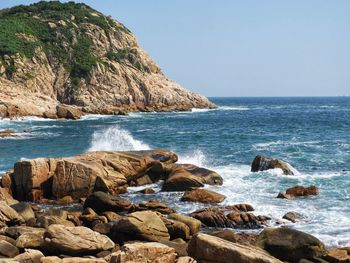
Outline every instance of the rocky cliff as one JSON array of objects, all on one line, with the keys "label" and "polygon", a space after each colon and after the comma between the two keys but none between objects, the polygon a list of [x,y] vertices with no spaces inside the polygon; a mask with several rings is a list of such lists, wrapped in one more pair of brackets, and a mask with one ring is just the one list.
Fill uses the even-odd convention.
[{"label": "rocky cliff", "polygon": [[160,68],[138,44],[134,36],[123,24],[106,16],[84,4],[68,3],[62,3],[56,2],[41,2],[28,6],[18,6],[0,11],[0,117],[6,117],[30,115],[52,117],[56,117],[56,107],[60,104],[67,104],[74,105],[87,113],[114,114],[119,112],[138,111],[178,111],[194,108],[212,108],[216,106],[206,98],[187,90],[168,78],[162,73]]}]

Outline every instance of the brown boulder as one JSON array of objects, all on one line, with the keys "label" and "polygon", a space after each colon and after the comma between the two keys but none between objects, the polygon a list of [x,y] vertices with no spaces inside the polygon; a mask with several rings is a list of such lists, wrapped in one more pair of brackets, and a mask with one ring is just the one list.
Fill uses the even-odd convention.
[{"label": "brown boulder", "polygon": [[7,205],[5,201],[0,201],[0,225],[7,225],[9,226],[24,223],[24,220],[14,209]]},{"label": "brown boulder", "polygon": [[149,201],[145,203],[141,203],[137,205],[134,209],[136,211],[146,211],[146,210],[158,212],[162,214],[169,214],[177,212],[163,203],[159,202],[155,200],[149,200]]},{"label": "brown boulder", "polygon": [[98,233],[88,228],[80,226],[76,227],[66,227],[62,225],[53,224],[48,227],[44,235],[45,245],[46,247],[50,248],[52,252],[58,253],[62,253],[70,255],[89,254],[94,254],[100,251],[104,250],[108,250],[113,248],[115,244],[106,236]]},{"label": "brown boulder", "polygon": [[184,191],[191,190],[194,188],[202,187],[206,184],[213,185],[222,185],[223,181],[221,176],[215,172],[208,169],[189,164],[178,164],[173,167],[168,177],[165,181],[162,188],[163,191]]},{"label": "brown boulder", "polygon": [[32,227],[26,226],[12,226],[14,227],[9,227],[5,229],[5,234],[10,237],[14,239],[17,239],[22,235],[26,233],[31,234],[39,233],[37,234],[43,234],[44,231],[45,233],[45,229],[41,228]]},{"label": "brown boulder", "polygon": [[6,130],[0,130],[0,138],[13,137],[15,137],[16,136],[15,131],[8,129],[4,129]]},{"label": "brown boulder", "polygon": [[45,257],[44,256],[42,252],[38,250],[32,249],[25,249],[25,252],[16,256],[14,259],[16,261],[22,263],[41,263],[41,258]]},{"label": "brown boulder", "polygon": [[28,232],[21,234],[16,240],[16,247],[21,248],[19,249],[32,248],[36,248],[38,249],[43,246],[44,242],[44,230],[41,231],[29,232]]},{"label": "brown boulder", "polygon": [[[10,188],[4,188],[0,187],[0,200],[3,201],[4,201],[9,205],[17,204],[18,202],[17,200],[13,199],[12,195],[10,194],[8,189]],[[4,182],[2,179],[2,184]],[[3,179],[5,178],[1,178]]]},{"label": "brown boulder", "polygon": [[222,202],[226,198],[224,195],[211,191],[204,189],[196,189],[194,190],[193,190],[185,192],[181,199],[181,201],[197,202],[204,203],[218,203]]},{"label": "brown boulder", "polygon": [[100,214],[107,211],[117,212],[128,211],[132,206],[132,205],[128,200],[115,196],[110,195],[110,194],[99,191],[92,194],[85,200],[84,204],[84,208],[88,207],[92,209],[97,213]]},{"label": "brown boulder", "polygon": [[189,255],[195,259],[200,263],[218,263],[216,262],[225,263],[229,263],[233,262],[238,263],[282,263],[281,261],[275,258],[270,255],[265,251],[256,247],[239,244],[230,242],[217,237],[216,237],[201,233],[198,233],[191,239],[188,245],[188,251]]},{"label": "brown boulder", "polygon": [[282,218],[290,221],[294,223],[301,219],[302,215],[298,213],[294,212],[287,212]]},{"label": "brown boulder", "polygon": [[176,262],[177,263],[197,263],[197,262],[196,260],[192,258],[187,256],[182,256],[184,257],[179,257]]},{"label": "brown boulder", "polygon": [[4,240],[1,240],[0,243],[0,255],[1,255],[12,258],[19,254],[19,251],[17,247],[8,242]]},{"label": "brown boulder", "polygon": [[168,219],[181,222],[185,224],[189,227],[190,231],[190,235],[192,235],[198,232],[202,224],[200,223],[202,222],[192,217],[186,216],[179,213],[173,213],[168,216]]},{"label": "brown boulder", "polygon": [[251,168],[251,172],[256,172],[261,171],[278,168],[282,170],[285,175],[294,175],[294,173],[291,166],[287,163],[283,161],[276,159],[274,159],[258,155],[259,156],[256,156],[252,163]]},{"label": "brown boulder", "polygon": [[220,230],[209,233],[209,234],[213,236],[218,237],[231,242],[236,243],[247,245],[254,245],[256,241],[257,237],[257,234],[243,233],[236,233],[231,230],[227,229],[223,229],[225,230]]},{"label": "brown boulder", "polygon": [[66,226],[70,227],[74,227],[75,225],[74,223],[65,219],[63,219],[57,216],[50,216],[42,215],[44,216],[40,216],[37,218],[35,226],[41,228],[46,228],[51,225],[53,224],[57,224]]},{"label": "brown boulder", "polygon": [[159,216],[155,212],[147,211],[140,211],[129,214],[118,221],[112,228],[112,232],[126,234],[129,239],[134,240],[143,240],[150,241],[169,240],[170,237],[167,229],[165,225]]},{"label": "brown boulder", "polygon": [[190,236],[190,230],[188,226],[184,223],[182,222],[169,219],[162,217],[162,221],[163,221],[165,225],[168,230],[170,237],[171,240],[175,239],[180,238],[184,240],[189,240]]},{"label": "brown boulder", "polygon": [[333,249],[328,252],[326,256],[324,256],[324,259],[332,263],[345,263],[350,262],[350,255],[349,255],[347,250],[345,249],[340,248],[338,249]]},{"label": "brown boulder", "polygon": [[[78,108],[74,106],[61,104],[61,105],[56,106],[56,114],[58,118],[71,119],[75,119],[73,120],[79,119],[84,115],[82,111]],[[50,116],[49,114],[48,118]]]},{"label": "brown boulder", "polygon": [[10,206],[13,208],[25,221],[27,221],[35,217],[35,215],[31,205],[28,203],[22,202],[17,203]]},{"label": "brown boulder", "polygon": [[99,258],[92,258],[74,257],[70,257],[60,258],[56,256],[51,256],[47,257],[42,257],[40,263],[107,263],[107,261],[103,259]]},{"label": "brown boulder", "polygon": [[308,187],[301,186],[297,185],[299,186],[295,186],[286,190],[286,194],[291,196],[294,197],[305,196],[314,195],[318,195],[319,193],[319,191],[317,187],[313,185],[312,185]]},{"label": "brown boulder", "polygon": [[121,251],[114,253],[111,258],[110,263],[120,263],[143,262],[166,263],[175,263],[176,257],[175,249],[172,248],[160,243],[154,242],[142,243],[138,242],[136,243],[126,244],[121,247]]}]

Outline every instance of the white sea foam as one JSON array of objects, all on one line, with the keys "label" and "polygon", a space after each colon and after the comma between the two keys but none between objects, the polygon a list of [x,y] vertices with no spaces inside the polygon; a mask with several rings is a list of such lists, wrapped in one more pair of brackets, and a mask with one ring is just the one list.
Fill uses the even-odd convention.
[{"label": "white sea foam", "polygon": [[118,125],[114,125],[107,128],[100,130],[96,131],[93,133],[90,146],[89,151],[106,150],[116,151],[135,150],[147,150],[151,148],[146,144],[141,141],[134,138],[130,132],[122,128]]},{"label": "white sea foam", "polygon": [[94,120],[106,118],[111,117],[111,115],[107,115],[93,114],[89,114],[82,116],[79,120],[83,121],[86,120]]},{"label": "white sea foam", "polygon": [[193,108],[192,107],[191,112],[207,112],[213,109],[209,109],[197,108]]},{"label": "white sea foam", "polygon": [[193,164],[199,166],[206,166],[207,161],[205,155],[201,150],[197,149],[185,155],[181,155],[180,154],[178,163],[187,164]]},{"label": "white sea foam", "polygon": [[241,106],[235,106],[237,107],[229,106],[222,106],[218,108],[219,110],[232,111],[243,111],[250,110],[250,108]]}]

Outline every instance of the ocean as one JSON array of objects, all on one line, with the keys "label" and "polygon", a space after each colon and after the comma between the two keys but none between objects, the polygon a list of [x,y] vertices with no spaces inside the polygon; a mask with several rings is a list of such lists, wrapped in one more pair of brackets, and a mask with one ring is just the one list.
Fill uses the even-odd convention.
[{"label": "ocean", "polygon": [[[293,211],[302,214],[302,220],[294,224],[284,220],[282,225],[287,225],[314,235],[330,246],[350,246],[350,97],[294,97],[292,98],[211,98],[219,107],[213,110],[197,109],[187,112],[159,113],[132,113],[127,116],[110,116],[88,115],[77,121],[65,120],[51,120],[29,117],[14,120],[0,119],[0,130],[9,128],[18,132],[18,137],[10,138],[0,138],[0,174],[11,168],[16,161],[41,157],[64,157],[95,150],[123,150],[168,149],[175,151],[179,155],[180,163],[191,163],[209,168],[219,173],[224,179],[224,186],[208,186],[208,188],[228,196],[223,204],[249,203],[255,207],[255,214],[269,215],[272,219],[270,224],[274,225],[286,212]],[[206,205],[179,202],[182,193],[159,193],[149,196],[139,195],[134,192],[139,189],[131,187],[126,197],[136,202],[151,198],[156,198],[183,213],[189,213]],[[299,172],[294,176],[285,176],[278,169],[255,173],[250,173],[250,164],[257,154],[281,159],[293,166]],[[276,199],[277,193],[298,184],[319,186],[320,196],[290,200]],[[157,183],[153,188],[160,189]]]}]

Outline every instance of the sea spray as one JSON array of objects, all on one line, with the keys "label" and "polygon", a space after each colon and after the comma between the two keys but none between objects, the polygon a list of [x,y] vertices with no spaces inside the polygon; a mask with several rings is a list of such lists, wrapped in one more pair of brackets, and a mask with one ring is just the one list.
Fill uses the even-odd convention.
[{"label": "sea spray", "polygon": [[140,150],[148,150],[151,148],[146,144],[141,141],[134,138],[129,131],[123,129],[118,125],[114,125],[97,131],[92,134],[92,137],[90,146],[89,151],[97,151],[101,150],[114,151]]}]

